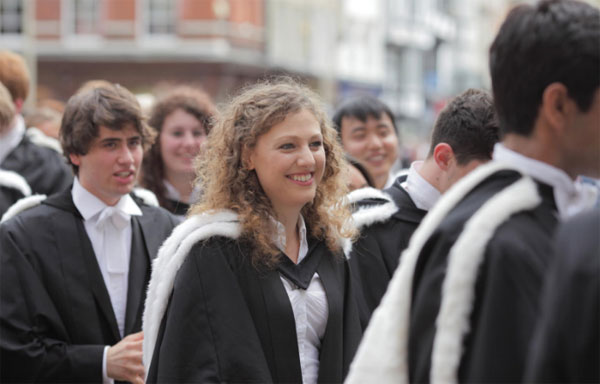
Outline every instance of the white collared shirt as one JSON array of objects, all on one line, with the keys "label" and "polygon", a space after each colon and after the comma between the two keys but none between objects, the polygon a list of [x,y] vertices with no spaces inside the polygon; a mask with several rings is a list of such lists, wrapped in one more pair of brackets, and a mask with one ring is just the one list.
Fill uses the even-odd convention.
[{"label": "white collared shirt", "polygon": [[400,184],[407,192],[417,208],[428,211],[432,208],[439,199],[441,195],[440,191],[438,190],[420,175],[418,171],[422,165],[424,161],[416,161],[411,164],[405,183]]},{"label": "white collared shirt", "polygon": [[4,161],[9,154],[16,148],[23,138],[25,131],[25,123],[23,117],[19,114],[15,116],[13,124],[4,135],[0,136],[0,164]]},{"label": "white collared shirt", "polygon": [[[307,290],[300,289],[282,275],[280,276],[293,309],[303,384],[317,383],[318,376],[321,341],[324,336],[328,317],[328,304],[325,290],[317,272],[312,278]],[[308,248],[305,223],[301,214],[298,221],[299,238],[300,242],[297,264],[307,256]],[[273,219],[277,231],[273,239],[278,248],[283,252],[286,244],[285,227],[279,222]]]},{"label": "white collared shirt", "polygon": [[[131,222],[123,229],[119,239],[106,239],[103,232],[97,228],[97,222],[101,212],[107,205],[83,187],[75,176],[73,184],[72,195],[74,204],[84,219],[84,226],[91,243],[106,287],[108,292],[121,336],[124,335],[125,314],[127,302],[130,252],[131,254],[132,231]],[[107,243],[117,241],[123,242],[122,247],[126,252],[122,257],[126,259],[125,273],[108,273],[107,261],[104,257],[104,248]],[[124,195],[114,207],[130,216],[142,216],[141,210],[129,195]],[[108,346],[104,348],[103,363],[103,383],[110,383],[115,381],[107,377],[106,364]]]},{"label": "white collared shirt", "polygon": [[172,184],[165,179],[163,179],[163,184],[165,187],[165,196],[169,199],[176,201],[181,201],[181,196],[179,192]]},{"label": "white collared shirt", "polygon": [[551,165],[525,156],[509,149],[501,143],[496,143],[494,149],[493,156],[493,160],[509,164],[515,167],[525,174],[553,188],[554,196],[560,218],[564,219],[583,210],[591,207],[597,201],[591,188],[587,188],[583,184],[574,182],[564,171]]},{"label": "white collared shirt", "polygon": [[388,177],[385,184],[383,188],[384,189],[391,187],[395,181],[396,177],[395,178],[395,173],[390,170]]}]

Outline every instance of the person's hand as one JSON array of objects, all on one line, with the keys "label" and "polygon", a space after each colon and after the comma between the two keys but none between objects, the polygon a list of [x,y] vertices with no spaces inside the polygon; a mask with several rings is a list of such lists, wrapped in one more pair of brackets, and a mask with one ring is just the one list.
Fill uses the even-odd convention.
[{"label": "person's hand", "polygon": [[144,384],[144,368],[142,364],[142,354],[143,332],[128,335],[116,344],[108,348],[106,365],[107,369],[107,377],[121,381],[127,381],[136,384]]}]

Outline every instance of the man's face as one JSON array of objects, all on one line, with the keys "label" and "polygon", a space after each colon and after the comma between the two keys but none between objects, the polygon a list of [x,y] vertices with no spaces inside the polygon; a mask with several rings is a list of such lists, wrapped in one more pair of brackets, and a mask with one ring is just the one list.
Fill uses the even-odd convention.
[{"label": "man's face", "polygon": [[79,167],[78,177],[82,186],[109,206],[115,205],[122,196],[129,193],[135,185],[143,155],[142,139],[140,134],[130,122],[118,130],[112,130],[104,126],[99,126],[99,136],[92,142],[88,151],[85,155],[70,154],[70,161]]},{"label": "man's face", "polygon": [[372,177],[377,188],[383,188],[387,180],[390,171],[398,156],[398,139],[394,127],[390,118],[386,113],[382,113],[379,119],[372,116],[368,116],[366,123],[354,117],[348,116],[343,117],[341,123],[341,138],[343,147],[346,152],[360,161],[367,169]]}]

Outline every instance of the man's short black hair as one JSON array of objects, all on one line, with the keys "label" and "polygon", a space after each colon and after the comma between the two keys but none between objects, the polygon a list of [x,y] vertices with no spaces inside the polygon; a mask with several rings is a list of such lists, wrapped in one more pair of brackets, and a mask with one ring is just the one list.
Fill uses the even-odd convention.
[{"label": "man's short black hair", "polygon": [[394,115],[387,105],[375,97],[368,95],[364,95],[351,98],[341,103],[335,112],[333,118],[334,126],[341,139],[341,129],[342,119],[345,117],[353,117],[363,122],[366,122],[369,116],[380,119],[384,113],[388,115],[397,134],[396,125]]},{"label": "man's short black hair", "polygon": [[592,6],[578,1],[566,0],[551,0],[540,2],[537,6],[525,5],[518,6],[511,11],[504,22],[490,49],[490,64],[493,92],[502,133],[514,133],[528,137],[532,132],[545,87],[556,82],[561,83],[568,89],[568,93],[582,112],[587,112],[591,105],[595,91],[600,85],[600,12]]},{"label": "man's short black hair", "polygon": [[490,94],[484,91],[475,89],[469,89],[452,99],[440,113],[433,128],[429,157],[433,155],[434,148],[440,143],[446,143],[451,146],[458,164],[465,165],[473,160],[491,160],[494,145],[499,139],[499,126],[496,116],[492,98]]}]

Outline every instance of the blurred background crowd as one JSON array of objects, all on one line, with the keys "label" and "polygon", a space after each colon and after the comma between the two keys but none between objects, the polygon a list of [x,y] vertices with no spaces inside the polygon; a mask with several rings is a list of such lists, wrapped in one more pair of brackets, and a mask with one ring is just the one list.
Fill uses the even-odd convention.
[{"label": "blurred background crowd", "polygon": [[[306,82],[322,96],[331,112],[340,101],[355,95],[370,94],[385,102],[394,113],[400,135],[400,156],[406,167],[413,159],[425,157],[429,131],[437,114],[451,97],[470,87],[490,89],[486,50],[506,13],[517,1],[511,0],[135,0],[0,0],[0,47],[19,53],[25,57],[32,77],[30,92],[23,111],[28,127],[35,126],[52,136],[56,135],[64,102],[88,79],[102,79],[121,84],[137,95],[145,106],[151,105],[157,93],[175,84],[191,84],[201,87],[219,105],[244,84],[273,74],[290,73]],[[599,5],[599,0],[589,0],[592,4]]]}]

